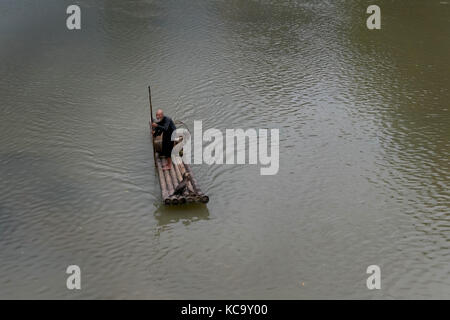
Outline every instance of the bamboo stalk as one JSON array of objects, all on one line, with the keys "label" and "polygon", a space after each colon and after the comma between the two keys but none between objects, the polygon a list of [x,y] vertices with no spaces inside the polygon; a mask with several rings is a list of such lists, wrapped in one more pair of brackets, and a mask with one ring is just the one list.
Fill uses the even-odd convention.
[{"label": "bamboo stalk", "polygon": [[155,161],[158,173],[160,183],[162,194],[162,196],[164,204],[168,205],[172,202],[170,198],[169,199],[169,194],[165,180],[162,168],[161,161],[158,154],[156,154],[156,159],[159,159]]},{"label": "bamboo stalk", "polygon": [[192,169],[191,168],[189,164],[181,163],[184,165],[184,169],[191,175],[191,181],[195,192],[200,196],[200,200],[202,203],[206,203],[209,202],[209,197],[203,193],[198,185],[197,181],[193,175]]},{"label": "bamboo stalk", "polygon": [[172,183],[174,188],[174,191],[177,186],[178,186],[179,182],[176,175],[173,164],[172,167],[172,168],[168,170],[170,175],[172,179]]},{"label": "bamboo stalk", "polygon": [[150,114],[150,132],[152,139],[152,144],[154,159],[154,163],[156,167],[156,155],[154,143],[153,129],[151,125],[152,124],[154,120],[153,117],[153,113],[151,95],[151,89],[149,85],[148,88],[149,96]]},{"label": "bamboo stalk", "polygon": [[[170,175],[172,179],[172,183],[174,188],[174,191],[177,186],[178,186],[179,182],[177,178],[176,173],[174,167],[175,167],[172,163],[172,168],[168,170]],[[178,195],[177,197],[179,201],[181,204],[186,203],[187,200],[186,199],[184,195]]]},{"label": "bamboo stalk", "polygon": [[[170,196],[169,196],[173,204],[178,204],[179,202],[178,197],[177,197],[173,195],[174,189],[172,181],[172,179],[168,170],[163,170],[164,175],[168,191]],[[165,158],[164,158],[161,160],[162,166],[166,166],[167,163]]]},{"label": "bamboo stalk", "polygon": [[173,163],[175,169],[176,177],[177,175],[177,179],[180,183],[182,180],[182,175],[179,170],[178,166],[175,161],[171,162]]},{"label": "bamboo stalk", "polygon": [[[197,193],[191,182],[193,180],[189,180],[187,183],[188,188],[191,194],[193,195],[195,203],[196,202],[202,202],[201,199],[201,195]],[[179,164],[178,168],[179,168],[181,174],[184,175],[185,172],[187,172],[185,168],[184,167],[182,160]]]},{"label": "bamboo stalk", "polygon": [[[199,200],[199,199],[192,190],[191,191],[192,186],[188,180],[187,187],[188,187],[184,192],[183,194],[187,201],[188,202],[195,202]],[[173,166],[175,170],[176,175],[179,182],[180,182],[183,180],[182,175],[180,171],[179,165],[176,164],[176,161],[173,161]]]},{"label": "bamboo stalk", "polygon": [[[178,166],[179,171],[180,169],[180,174],[183,175],[186,171],[185,166],[184,168],[183,162],[180,162]],[[191,181],[188,181],[187,186],[188,184],[188,189],[195,194],[197,193],[194,188],[192,184],[191,185]]]}]

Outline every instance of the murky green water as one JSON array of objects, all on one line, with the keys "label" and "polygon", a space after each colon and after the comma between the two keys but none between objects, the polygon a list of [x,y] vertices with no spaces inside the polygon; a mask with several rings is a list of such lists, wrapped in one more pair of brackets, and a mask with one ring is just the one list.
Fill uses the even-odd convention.
[{"label": "murky green water", "polygon": [[[450,187],[450,4],[444,1],[377,1],[382,13],[382,30],[370,32],[365,26],[367,1],[90,1],[77,1],[82,11],[82,30],[67,31],[65,10],[72,1],[2,0],[0,10],[0,298],[285,298],[289,299],[336,298],[450,298]],[[160,190],[154,167],[148,127],[148,104],[146,87],[151,82],[154,106],[192,126],[193,120],[203,120],[204,128],[238,128],[244,126],[280,129],[280,170],[277,176],[259,176],[259,166],[232,165],[194,166],[194,172],[212,201],[206,206],[167,208],[160,206]],[[82,269],[82,291],[67,291],[65,268],[74,263]],[[366,267],[373,264],[381,266],[382,290],[366,289]]]}]

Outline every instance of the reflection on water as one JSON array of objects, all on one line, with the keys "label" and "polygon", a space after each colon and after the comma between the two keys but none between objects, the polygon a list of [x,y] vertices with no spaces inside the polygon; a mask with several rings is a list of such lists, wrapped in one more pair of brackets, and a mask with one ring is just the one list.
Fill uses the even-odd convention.
[{"label": "reflection on water", "polygon": [[[70,32],[65,29],[65,9],[72,1],[4,1],[0,5],[0,242],[0,298],[316,298],[449,298],[450,152],[450,27],[450,5],[441,1],[377,1],[382,11],[382,30],[368,32],[365,22],[366,1],[181,1],[141,0],[79,1],[82,11],[82,31]],[[154,166],[148,126],[147,84],[152,84],[153,108],[163,108],[167,114],[192,128],[193,120],[203,120],[203,128],[280,128],[280,172],[275,176],[259,176],[259,167],[235,165],[194,165],[194,173],[211,200],[208,204],[169,208],[161,206],[160,188]],[[84,289],[76,294],[65,289],[65,268],[71,264],[81,265]],[[366,267],[373,264],[381,266],[382,291],[366,290]]]},{"label": "reflection on water", "polygon": [[202,220],[209,220],[209,211],[206,205],[202,204],[188,204],[181,206],[167,206],[159,204],[156,211],[154,212],[154,216],[158,223],[158,234],[169,228],[171,224],[175,224],[179,222],[183,223],[184,225],[188,225],[197,221]]}]

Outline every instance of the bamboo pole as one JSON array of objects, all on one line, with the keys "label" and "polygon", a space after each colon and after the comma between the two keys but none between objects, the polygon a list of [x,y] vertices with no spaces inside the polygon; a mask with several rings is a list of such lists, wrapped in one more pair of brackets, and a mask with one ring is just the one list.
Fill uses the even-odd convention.
[{"label": "bamboo pole", "polygon": [[151,89],[149,85],[148,87],[149,95],[150,111],[150,117],[152,123],[153,121],[153,115],[152,108],[151,93]]},{"label": "bamboo pole", "polygon": [[193,175],[192,169],[191,168],[189,164],[181,163],[183,164],[186,171],[190,174],[191,178],[192,185],[194,189],[195,192],[200,196],[200,200],[202,203],[206,203],[209,202],[209,197],[203,193],[198,185],[197,181]]},{"label": "bamboo pole", "polygon": [[[201,202],[201,197],[195,190],[190,180],[187,183],[187,185],[189,192],[192,196],[193,198],[193,202]],[[183,163],[179,163],[178,165],[178,169],[179,169],[181,175],[185,175],[184,174],[186,171],[183,165]]]},{"label": "bamboo pole", "polygon": [[177,175],[177,179],[180,183],[182,180],[182,176],[179,170],[178,166],[174,160],[173,158],[172,163],[175,169],[176,177]]},{"label": "bamboo pole", "polygon": [[[174,191],[177,186],[178,186],[179,182],[177,179],[177,177],[175,171],[174,166],[172,163],[172,168],[168,170],[170,175],[172,179],[172,183],[174,188]],[[187,200],[186,199],[184,195],[177,195],[178,199],[181,204],[186,203]]]},{"label": "bamboo pole", "polygon": [[148,86],[149,96],[150,114],[150,122],[151,120],[150,127],[150,131],[152,139],[152,146],[154,158],[154,163],[156,168],[156,154],[154,144],[153,128],[151,125],[153,122],[153,114],[152,107],[151,94],[151,90],[150,86]]},{"label": "bamboo pole", "polygon": [[[182,163],[180,163],[177,167],[180,172],[181,176],[186,172],[186,171]],[[196,191],[195,191],[193,186],[192,185],[191,181],[188,181],[187,185],[189,190],[191,193],[196,194]]]},{"label": "bamboo pole", "polygon": [[174,188],[174,191],[177,186],[178,186],[179,182],[176,176],[175,169],[174,171],[174,167],[172,164],[172,168],[168,170],[170,175],[172,179],[172,183]]},{"label": "bamboo pole", "polygon": [[[172,181],[172,179],[168,170],[163,170],[164,176],[166,181],[167,187],[170,197],[171,200],[173,204],[178,204],[179,202],[178,197],[173,195],[174,189]],[[166,159],[164,157],[161,162],[163,167],[167,165]]]},{"label": "bamboo pole", "polygon": [[[187,201],[188,202],[195,202],[199,200],[198,196],[193,192],[193,188],[191,191],[192,186],[188,180],[187,187],[187,189],[185,190],[183,194]],[[179,166],[177,163],[177,161],[173,161],[173,164],[178,181],[180,182],[183,180],[182,175],[180,171]]]},{"label": "bamboo pole", "polygon": [[[183,162],[181,162],[178,164],[178,168],[179,170],[181,175],[185,175],[183,174],[187,171],[186,170],[184,166]],[[191,185],[191,181],[188,181],[187,186],[188,184],[188,189],[195,194],[197,193],[194,188],[192,184]]]},{"label": "bamboo pole", "polygon": [[158,160],[155,160],[159,178],[162,194],[164,204],[168,205],[172,203],[171,199],[169,198],[169,194],[165,180],[162,168],[161,162],[158,155],[157,156]]}]

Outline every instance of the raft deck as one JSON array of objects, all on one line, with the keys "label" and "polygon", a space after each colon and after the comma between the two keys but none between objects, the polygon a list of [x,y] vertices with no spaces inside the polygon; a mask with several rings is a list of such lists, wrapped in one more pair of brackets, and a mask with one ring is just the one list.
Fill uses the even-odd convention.
[{"label": "raft deck", "polygon": [[[194,176],[190,165],[183,162],[181,158],[177,159],[172,159],[172,164],[171,169],[165,170],[161,169],[166,165],[167,158],[161,157],[159,153],[155,151],[155,163],[159,178],[163,202],[166,205],[174,205],[188,203],[205,203],[209,202],[209,197],[202,192]],[[174,190],[182,180],[183,174],[186,172],[190,173],[191,179],[187,182],[187,187],[182,195],[173,195]]]}]

